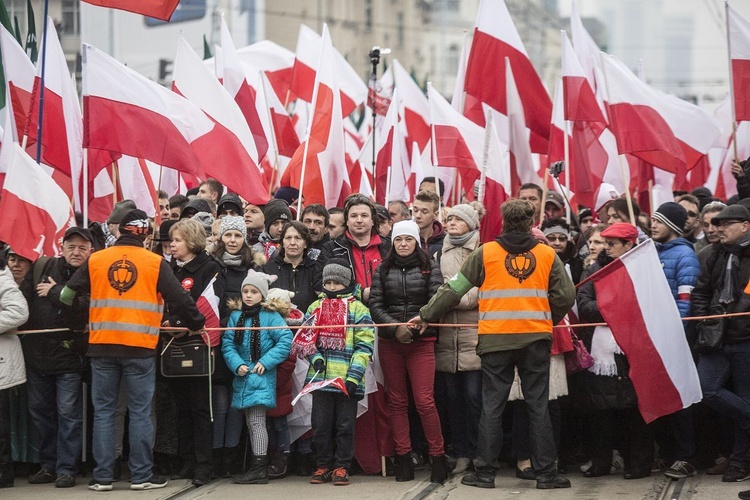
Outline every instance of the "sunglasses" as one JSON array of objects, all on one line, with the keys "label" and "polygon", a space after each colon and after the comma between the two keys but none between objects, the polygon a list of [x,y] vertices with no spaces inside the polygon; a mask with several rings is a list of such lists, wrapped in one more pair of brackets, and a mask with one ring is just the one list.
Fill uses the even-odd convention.
[{"label": "sunglasses", "polygon": [[548,241],[553,242],[553,241],[564,242],[568,241],[568,237],[563,235],[559,236],[555,236],[549,235],[551,236],[547,236]]}]

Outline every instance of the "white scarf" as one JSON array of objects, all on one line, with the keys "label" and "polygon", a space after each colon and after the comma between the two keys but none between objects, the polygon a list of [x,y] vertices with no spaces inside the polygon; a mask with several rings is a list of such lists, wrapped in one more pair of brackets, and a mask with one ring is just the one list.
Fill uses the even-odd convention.
[{"label": "white scarf", "polygon": [[592,344],[591,355],[594,359],[594,365],[587,370],[597,375],[612,376],[618,376],[614,354],[623,354],[620,347],[616,342],[610,328],[605,326],[596,326],[594,332],[592,339]]}]

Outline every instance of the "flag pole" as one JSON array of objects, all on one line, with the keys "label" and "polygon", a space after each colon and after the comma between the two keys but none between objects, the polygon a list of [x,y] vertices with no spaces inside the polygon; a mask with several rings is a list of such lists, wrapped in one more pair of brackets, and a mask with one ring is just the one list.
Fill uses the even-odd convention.
[{"label": "flag pole", "polygon": [[[434,119],[431,115],[430,120],[432,123],[430,124],[431,138],[431,148],[434,164],[434,180],[436,191],[439,199],[438,214],[438,220],[441,225],[443,223],[442,216],[442,198],[443,194],[440,190],[440,180],[438,168],[438,161],[435,134]],[[427,81],[428,95],[429,96],[432,85],[431,81]]]},{"label": "flag pole", "polygon": [[487,169],[489,160],[489,144],[491,137],[491,130],[490,127],[494,126],[491,122],[491,112],[488,110],[486,114],[485,135],[483,149],[483,157],[478,196],[478,199],[483,205],[485,202]]},{"label": "flag pole", "polygon": [[38,113],[37,136],[36,162],[40,164],[41,156],[43,126],[43,115],[44,101],[45,83],[46,57],[48,25],[49,0],[45,0],[44,7],[44,21],[42,47],[42,52],[41,73],[39,95],[39,108]]},{"label": "flag pole", "polygon": [[[562,191],[567,190],[569,193],[569,181],[570,177],[569,175],[570,161],[569,138],[569,120],[563,120],[564,126],[564,159],[566,167],[563,172],[564,175],[565,187],[562,186],[558,178],[558,185]],[[566,205],[566,219],[570,224],[571,220],[571,206],[569,202]]]},{"label": "flag pole", "polygon": [[[629,215],[630,220],[632,225],[636,226],[636,221],[634,213],[632,198],[629,182],[625,169],[624,161],[624,155],[619,152],[619,146],[618,149],[618,157],[620,170],[622,175]],[[600,60],[605,83],[605,88],[608,100],[610,95],[609,87],[609,83],[606,68],[606,64],[604,60],[605,52],[600,52]],[[617,128],[614,122],[615,120],[611,117],[612,124]]]},{"label": "flag pole", "polygon": [[732,120],[732,132],[734,160],[736,163],[738,160],[738,156],[736,136],[736,123],[735,96],[735,92],[733,78],[731,51],[731,40],[729,22],[730,12],[730,8],[728,0],[725,0],[725,10],[726,28],[728,65],[730,76],[729,80]]},{"label": "flag pole", "polygon": [[[84,228],[88,228],[88,198],[89,190],[88,179],[89,175],[88,168],[88,148],[83,147],[83,170],[82,174],[83,182],[82,211]],[[86,69],[87,63],[87,55],[88,45],[84,42],[82,45],[82,94],[83,96],[87,95],[87,73]],[[87,126],[86,102],[85,98],[82,98],[82,112],[84,132]],[[83,136],[86,137],[85,132]]]}]

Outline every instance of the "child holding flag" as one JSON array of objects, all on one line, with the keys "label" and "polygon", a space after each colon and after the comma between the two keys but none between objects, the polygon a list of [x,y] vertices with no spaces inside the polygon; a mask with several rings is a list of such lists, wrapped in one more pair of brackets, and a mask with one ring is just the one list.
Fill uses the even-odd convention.
[{"label": "child holding flag", "polygon": [[[241,291],[241,301],[230,301],[229,306],[232,310],[227,326],[239,328],[235,330],[227,330],[222,337],[222,353],[229,368],[236,376],[233,384],[234,392],[232,408],[244,409],[254,457],[250,469],[244,473],[234,477],[233,482],[241,484],[268,484],[268,462],[267,458],[268,438],[266,427],[266,411],[276,407],[276,367],[289,356],[292,338],[292,333],[283,317],[271,307],[265,304],[268,294],[269,285],[276,277],[251,270],[243,281]],[[241,327],[270,328],[255,330],[242,330]]]},{"label": "child holding flag", "polygon": [[323,291],[317,301],[310,305],[306,318],[306,324],[329,327],[301,329],[295,337],[292,352],[305,356],[311,362],[305,384],[317,381],[332,382],[313,392],[312,423],[317,454],[317,468],[310,481],[313,485],[332,481],[335,486],[349,485],[348,471],[354,454],[354,430],[357,413],[357,402],[364,397],[364,374],[374,350],[374,327],[361,325],[373,325],[368,308],[358,298],[359,288],[352,278],[352,273],[346,261],[334,258],[329,260],[322,272]]}]

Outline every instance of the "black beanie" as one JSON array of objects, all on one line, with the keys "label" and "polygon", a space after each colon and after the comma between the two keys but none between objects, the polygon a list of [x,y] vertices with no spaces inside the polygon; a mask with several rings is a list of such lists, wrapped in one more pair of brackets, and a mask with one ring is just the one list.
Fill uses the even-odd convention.
[{"label": "black beanie", "polygon": [[264,209],[265,227],[267,233],[272,224],[276,221],[280,219],[284,220],[286,222],[293,220],[291,212],[286,202],[281,199],[271,199],[266,205]]},{"label": "black beanie", "polygon": [[684,228],[687,221],[687,210],[679,204],[674,202],[666,202],[660,206],[652,215],[652,218],[661,222],[666,225],[681,237],[684,233]]}]

